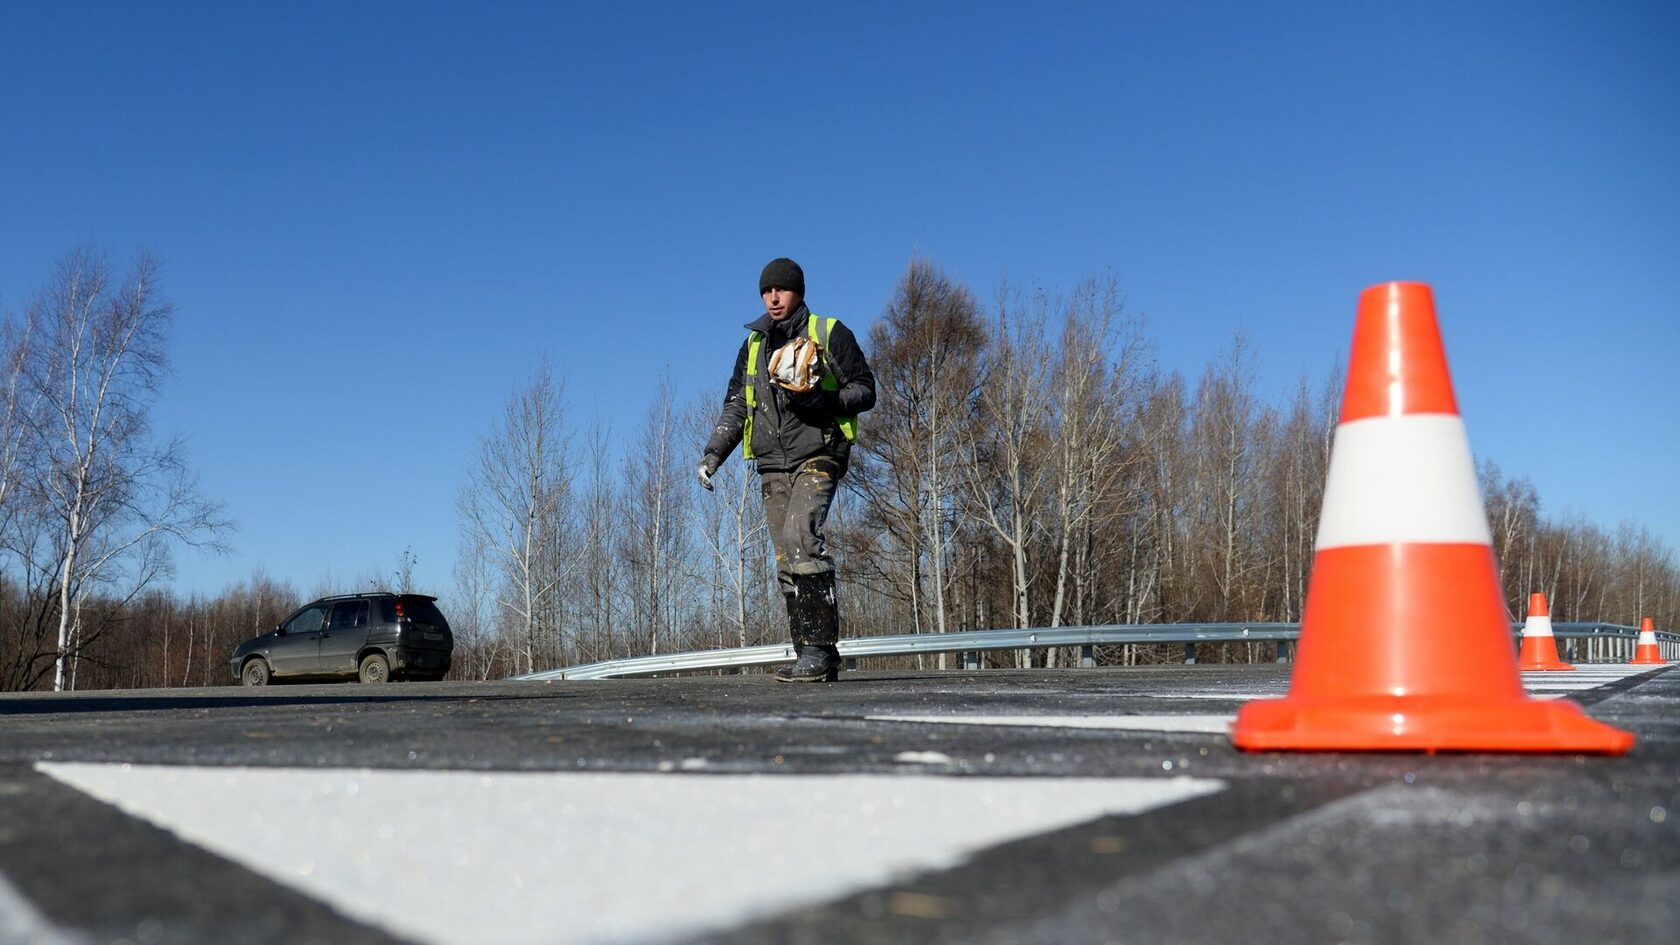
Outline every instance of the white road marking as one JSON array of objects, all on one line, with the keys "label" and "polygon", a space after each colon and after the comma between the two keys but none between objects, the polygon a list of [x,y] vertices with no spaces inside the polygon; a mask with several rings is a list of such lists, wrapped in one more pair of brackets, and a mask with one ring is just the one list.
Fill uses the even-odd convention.
[{"label": "white road marking", "polygon": [[[871,720],[892,722],[1044,727],[1213,734],[1225,735],[1235,715],[1180,715],[1091,715],[1069,716],[1007,715],[964,716],[942,715],[878,715],[865,717]],[[1522,682],[1531,697],[1542,700],[1563,698],[1570,692],[1590,690],[1637,673],[1638,669],[1601,665],[1588,678],[1556,673],[1524,673]],[[1285,691],[1270,693],[1221,693],[1215,692],[1127,693],[1131,696],[1145,695],[1165,699],[1246,701],[1252,699],[1272,699],[1284,696]]]},{"label": "white road marking", "polygon": [[890,715],[868,716],[869,720],[914,723],[933,723],[1004,726],[1046,727],[1196,733],[1225,735],[1235,715],[1185,715],[1050,716],[1001,715],[979,716],[921,715]]},{"label": "white road marking", "polygon": [[1280,688],[1274,691],[1251,692],[1144,693],[1136,694],[1159,699],[1225,700],[1242,701],[1257,699],[1272,699],[1284,697],[1287,688]]},{"label": "white road marking", "polygon": [[956,762],[952,757],[942,752],[930,751],[904,751],[897,754],[894,758],[895,762],[909,764],[951,765]]},{"label": "white road marking", "polygon": [[1586,680],[1580,681],[1557,681],[1549,680],[1533,681],[1524,679],[1524,687],[1530,691],[1543,690],[1581,691],[1599,688],[1606,683]]},{"label": "white road marking", "polygon": [[[1134,814],[1221,790],[1219,780],[1182,778],[994,778],[915,775],[701,775],[222,768],[39,763],[48,775],[364,921],[425,943],[592,943],[684,937],[757,919],[888,883],[911,873],[952,867],[980,849],[1113,814]],[[823,831],[817,843],[789,843],[780,830],[794,824]]]},{"label": "white road marking", "polygon": [[72,935],[56,927],[48,920],[19,892],[4,877],[0,875],[0,942],[34,945],[82,945],[87,941],[79,935]]}]

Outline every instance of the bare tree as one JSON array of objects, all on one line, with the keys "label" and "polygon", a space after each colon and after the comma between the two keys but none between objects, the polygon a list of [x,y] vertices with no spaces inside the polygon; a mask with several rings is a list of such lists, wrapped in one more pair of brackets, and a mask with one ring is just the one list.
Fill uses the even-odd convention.
[{"label": "bare tree", "polygon": [[557,530],[569,496],[571,474],[568,461],[569,438],[564,417],[564,387],[544,360],[529,383],[512,394],[494,431],[481,441],[478,459],[458,497],[458,511],[469,538],[468,550],[477,542],[493,550],[504,575],[498,605],[512,617],[525,672],[535,671],[539,655],[551,657],[557,642],[548,636],[556,629],[544,619],[554,612],[553,599],[562,574],[543,566],[544,541]]},{"label": "bare tree", "polygon": [[14,520],[18,515],[19,487],[27,468],[22,453],[28,433],[40,425],[41,394],[28,385],[28,374],[36,344],[36,316],[33,309],[17,322],[7,320],[0,328],[0,361],[5,375],[0,380],[0,535],[9,534]]},{"label": "bare tree", "polygon": [[1117,487],[1137,457],[1123,450],[1129,433],[1128,410],[1139,391],[1144,347],[1137,322],[1125,318],[1117,282],[1112,279],[1090,280],[1077,287],[1064,306],[1061,336],[1047,395],[1051,405],[1052,492],[1049,505],[1050,528],[1056,536],[1054,594],[1050,610],[1050,627],[1061,626],[1068,607],[1070,582],[1079,582],[1074,560],[1092,537],[1089,530],[1100,515],[1117,516],[1125,511],[1119,506],[1126,499]]},{"label": "bare tree", "polygon": [[1297,385],[1278,430],[1275,454],[1270,457],[1271,511],[1275,529],[1271,555],[1277,559],[1276,616],[1283,620],[1298,620],[1301,615],[1315,547],[1316,531],[1341,393],[1340,372],[1334,370],[1315,398],[1304,376]]},{"label": "bare tree", "polygon": [[611,466],[613,437],[610,428],[596,420],[588,437],[589,476],[587,490],[581,502],[579,584],[574,608],[584,629],[579,641],[580,657],[584,659],[605,659],[614,655],[619,620],[623,609],[620,601],[623,566],[618,553],[621,542],[620,491]]},{"label": "bare tree", "polygon": [[418,562],[411,546],[406,546],[397,556],[396,566],[391,575],[394,586],[398,593],[408,594],[414,592],[414,571]]},{"label": "bare tree", "polygon": [[683,601],[678,589],[693,563],[688,553],[688,518],[691,490],[675,451],[680,440],[673,403],[674,395],[667,375],[656,390],[640,439],[625,460],[625,493],[623,497],[624,559],[631,572],[629,586],[638,639],[648,653],[658,653],[662,638],[679,625]]},{"label": "bare tree", "polygon": [[[1030,626],[1031,547],[1042,525],[1039,515],[1047,479],[1043,476],[1050,362],[1044,336],[1046,298],[1041,293],[1025,307],[1006,286],[999,289],[994,330],[979,391],[979,422],[965,432],[968,458],[978,472],[969,479],[968,507],[983,526],[1006,547],[1010,555],[1012,594],[1011,618],[1015,627]],[[1022,653],[1019,660],[1025,665],[1029,655]]]},{"label": "bare tree", "polygon": [[459,677],[471,679],[488,679],[497,661],[498,640],[495,631],[495,555],[486,545],[487,536],[467,520],[462,520],[457,555],[453,569],[454,585],[449,604],[449,614],[457,648],[461,658],[452,669]]},{"label": "bare tree", "polygon": [[166,339],[173,308],[157,295],[157,262],[142,255],[122,283],[114,285],[105,261],[86,250],[73,253],[59,264],[47,289],[31,303],[27,320],[36,333],[21,363],[20,393],[32,408],[23,441],[31,457],[33,498],[53,532],[57,630],[54,689],[66,687],[78,652],[99,630],[81,621],[83,603],[103,586],[119,589],[119,597],[130,598],[169,569],[167,541],[218,548],[231,526],[217,503],[202,496],[186,464],[184,444],[177,438],[156,442],[150,434],[150,412],[167,369]]},{"label": "bare tree", "polygon": [[1254,509],[1258,464],[1261,454],[1257,447],[1269,434],[1270,412],[1260,409],[1252,392],[1252,358],[1247,340],[1239,332],[1221,362],[1209,365],[1198,390],[1191,434],[1195,450],[1195,483],[1198,530],[1197,545],[1203,549],[1204,573],[1218,595],[1211,619],[1230,620],[1249,604],[1242,598],[1252,572],[1265,566],[1265,560],[1245,537],[1256,533]]},{"label": "bare tree", "polygon": [[[749,619],[756,601],[764,596],[763,580],[769,539],[762,503],[756,495],[751,469],[744,463],[725,463],[712,477],[714,492],[702,499],[695,520],[699,542],[706,550],[710,576],[712,619],[715,623],[715,643],[720,647],[728,645],[724,632],[726,624],[733,629],[734,646],[748,646]],[[692,431],[687,456],[700,454],[721,397],[714,392],[697,399],[686,412],[685,427]]]},{"label": "bare tree", "polygon": [[[877,404],[869,416],[851,486],[866,496],[866,526],[883,530],[893,545],[879,549],[903,561],[903,568],[882,567],[883,573],[909,603],[913,632],[947,631],[948,623],[946,597],[952,577],[949,563],[958,517],[958,501],[966,491],[961,479],[973,468],[964,462],[961,432],[969,427],[975,417],[980,355],[987,340],[972,293],[950,280],[925,259],[913,258],[869,339],[879,381]],[[939,654],[939,667],[946,666],[946,654]]]}]

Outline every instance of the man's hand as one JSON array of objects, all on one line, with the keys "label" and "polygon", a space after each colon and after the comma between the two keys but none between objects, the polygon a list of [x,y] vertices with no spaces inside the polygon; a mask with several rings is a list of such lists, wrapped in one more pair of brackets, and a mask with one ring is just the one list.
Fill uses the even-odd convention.
[{"label": "man's hand", "polygon": [[710,478],[716,473],[721,464],[721,459],[713,454],[706,454],[697,470],[697,475],[700,485],[709,492],[714,489]]}]

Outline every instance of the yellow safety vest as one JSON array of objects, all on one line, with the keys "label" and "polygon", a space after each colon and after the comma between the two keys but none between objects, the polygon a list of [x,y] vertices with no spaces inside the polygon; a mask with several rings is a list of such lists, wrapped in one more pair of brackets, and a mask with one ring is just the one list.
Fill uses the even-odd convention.
[{"label": "yellow safety vest", "polygon": [[[749,334],[744,390],[748,413],[744,423],[742,453],[744,459],[753,459],[752,438],[754,419],[758,404],[757,385],[762,344],[766,337],[763,333],[755,331]],[[810,312],[807,319],[809,337],[821,346],[826,368],[819,384],[823,390],[837,391],[840,386],[827,355],[829,337],[838,318],[822,317]],[[849,415],[835,418],[842,433],[849,442],[855,441],[857,434],[857,415]]]}]

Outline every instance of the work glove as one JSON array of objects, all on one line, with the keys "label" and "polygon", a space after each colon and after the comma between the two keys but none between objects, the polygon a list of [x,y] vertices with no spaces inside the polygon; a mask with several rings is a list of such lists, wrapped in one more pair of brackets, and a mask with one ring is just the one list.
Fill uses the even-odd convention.
[{"label": "work glove", "polygon": [[772,381],[785,390],[797,394],[803,394],[816,389],[823,375],[822,347],[807,336],[799,336],[777,349],[770,358],[769,371]]},{"label": "work glove", "polygon": [[714,454],[707,453],[697,468],[697,475],[700,485],[708,491],[713,491],[714,488],[710,478],[716,473],[721,464],[721,459]]}]

